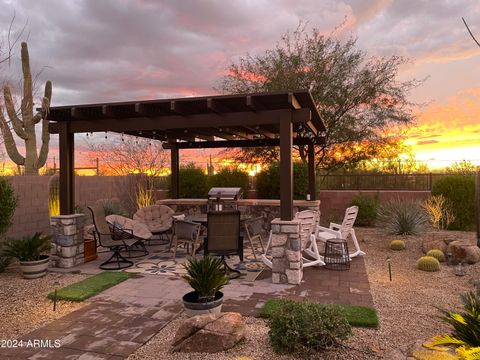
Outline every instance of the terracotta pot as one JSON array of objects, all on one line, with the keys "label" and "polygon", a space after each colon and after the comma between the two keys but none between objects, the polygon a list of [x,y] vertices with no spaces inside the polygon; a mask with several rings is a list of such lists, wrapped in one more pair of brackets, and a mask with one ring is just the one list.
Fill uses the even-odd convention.
[{"label": "terracotta pot", "polygon": [[41,255],[40,260],[34,261],[20,261],[20,267],[22,271],[24,278],[31,279],[39,278],[45,276],[49,265],[50,257],[47,255]]},{"label": "terracotta pot", "polygon": [[219,291],[216,292],[214,301],[208,302],[198,302],[198,293],[195,291],[193,291],[188,293],[183,296],[183,302],[185,310],[187,316],[190,317],[197,315],[212,313],[216,314],[221,312],[222,305],[223,299],[223,293]]}]

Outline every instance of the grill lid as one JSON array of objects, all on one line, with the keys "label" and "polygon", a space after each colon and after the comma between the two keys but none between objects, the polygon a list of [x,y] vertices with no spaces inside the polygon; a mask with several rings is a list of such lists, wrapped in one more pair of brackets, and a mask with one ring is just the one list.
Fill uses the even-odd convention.
[{"label": "grill lid", "polygon": [[243,192],[242,193],[242,188],[238,187],[214,187],[209,190],[208,195],[209,199],[217,199],[236,200],[242,198]]}]

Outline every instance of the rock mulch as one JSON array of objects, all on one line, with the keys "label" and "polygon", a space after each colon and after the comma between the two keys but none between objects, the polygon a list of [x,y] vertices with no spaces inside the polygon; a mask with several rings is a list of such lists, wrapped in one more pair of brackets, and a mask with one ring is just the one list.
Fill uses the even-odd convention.
[{"label": "rock mulch", "polygon": [[[449,328],[438,317],[439,313],[436,307],[450,309],[461,306],[459,295],[473,289],[473,282],[480,279],[480,263],[466,266],[467,275],[462,277],[455,276],[454,268],[442,264],[441,271],[433,273],[422,272],[416,268],[416,261],[423,255],[422,246],[423,239],[427,236],[432,239],[447,234],[429,234],[401,237],[384,235],[376,229],[360,229],[356,230],[362,248],[368,254],[365,258],[370,283],[375,305],[379,315],[381,326],[377,329],[368,329],[354,328],[352,337],[339,349],[318,354],[317,359],[406,359],[415,345],[426,341],[435,335],[448,332]],[[280,355],[273,353],[268,336],[268,327],[264,320],[246,316],[246,338],[235,347],[227,351],[215,354],[215,359],[267,359],[296,359],[296,356]],[[146,344],[129,357],[129,360],[150,359],[180,360],[185,358],[185,354],[172,352],[172,343],[176,332],[185,319],[183,315],[170,323]],[[469,232],[447,232],[448,236],[460,240],[472,241],[476,234]],[[401,238],[405,240],[407,248],[402,251],[394,251],[389,249],[390,240]],[[188,359],[211,359],[213,354],[203,353],[191,353]],[[386,258],[391,257],[393,281],[389,280]]]},{"label": "rock mulch", "polygon": [[0,328],[0,339],[17,339],[21,336],[30,332],[54,320],[62,317],[84,306],[84,303],[74,303],[60,300],[57,304],[57,310],[53,312],[53,302],[46,298],[47,294],[53,291],[55,287],[55,283],[58,282],[60,288],[84,279],[87,276],[78,274],[68,274],[48,273],[45,277],[37,279],[24,279],[18,269],[13,266],[4,273],[0,273],[0,311],[1,315]]}]

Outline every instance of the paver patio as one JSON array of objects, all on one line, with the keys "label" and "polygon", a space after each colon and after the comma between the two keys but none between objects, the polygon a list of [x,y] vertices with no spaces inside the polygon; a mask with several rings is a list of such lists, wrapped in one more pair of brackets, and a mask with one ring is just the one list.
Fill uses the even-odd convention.
[{"label": "paver patio", "polygon": [[[62,347],[51,349],[28,348],[18,349],[0,349],[1,359],[121,359],[126,357],[144,344],[184,309],[180,298],[191,289],[180,276],[166,274],[156,275],[142,274],[127,280],[88,300],[90,304],[68,315],[24,336],[24,340],[43,339],[60,340]],[[223,311],[235,311],[247,316],[256,316],[266,300],[273,298],[307,299],[323,303],[331,303],[373,306],[364,259],[357,258],[352,261],[350,271],[334,271],[321,268],[307,268],[304,272],[304,280],[300,286],[271,283],[271,272],[265,269],[255,281],[233,280],[223,290],[225,297]],[[78,267],[85,273],[98,273],[98,264],[103,260],[99,259]],[[100,259],[108,254],[100,254]]]}]

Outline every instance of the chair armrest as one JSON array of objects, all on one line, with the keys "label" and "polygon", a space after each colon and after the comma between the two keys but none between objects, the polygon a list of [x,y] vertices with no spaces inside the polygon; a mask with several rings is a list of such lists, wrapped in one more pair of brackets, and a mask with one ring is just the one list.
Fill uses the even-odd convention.
[{"label": "chair armrest", "polygon": [[333,230],[337,230],[337,231],[341,229],[341,225],[336,223],[332,223],[332,221],[329,226],[329,228]]},{"label": "chair armrest", "polygon": [[324,232],[335,235],[339,236],[340,234],[341,233],[337,230],[331,229],[333,228],[328,228],[318,225],[317,228],[317,236],[322,232]]}]

